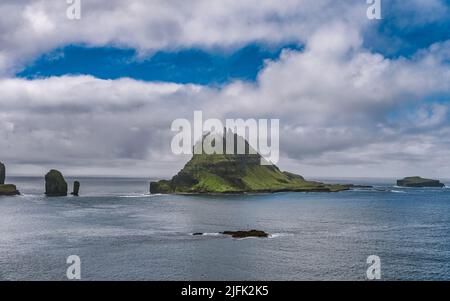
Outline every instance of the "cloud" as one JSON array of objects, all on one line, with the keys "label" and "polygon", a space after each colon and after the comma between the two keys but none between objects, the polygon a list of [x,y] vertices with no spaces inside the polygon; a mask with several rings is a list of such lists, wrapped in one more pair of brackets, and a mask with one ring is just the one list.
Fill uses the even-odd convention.
[{"label": "cloud", "polygon": [[[193,110],[204,110],[204,118],[280,118],[281,130],[281,153],[283,157],[308,165],[335,167],[338,172],[346,165],[371,168],[377,175],[381,170],[373,168],[374,164],[397,166],[414,162],[448,172],[441,160],[450,159],[450,141],[440,138],[449,132],[448,103],[423,103],[428,98],[436,93],[448,95],[450,91],[450,68],[445,62],[448,58],[449,43],[437,44],[409,59],[388,59],[362,48],[360,33],[343,23],[335,23],[332,35],[321,27],[307,39],[305,48],[301,51],[285,50],[278,60],[268,61],[254,84],[237,81],[222,87],[143,82],[130,79],[103,80],[88,76],[67,76],[33,80],[19,79],[0,79],[2,98],[0,105],[0,117],[2,121],[0,157],[14,164],[49,165],[61,164],[72,170],[86,170],[86,165],[118,174],[127,166],[125,173],[158,176],[152,167],[167,162],[167,174],[175,172],[186,159],[172,155],[169,148],[171,139],[170,124],[176,118],[193,119]],[[404,114],[406,112],[418,122],[406,124],[402,118],[389,118],[391,113]],[[417,103],[422,103],[415,111],[410,109]],[[393,170],[382,170],[387,174],[397,172]]]},{"label": "cloud", "polygon": [[[203,110],[205,118],[279,118],[281,127],[281,167],[308,175],[396,175],[420,172],[425,176],[448,176],[450,155],[449,124],[450,66],[450,42],[440,41],[407,57],[390,58],[367,49],[366,29],[371,26],[365,15],[366,1],[345,2],[326,0],[313,1],[287,0],[281,6],[279,1],[146,1],[83,1],[82,21],[69,21],[64,13],[67,7],[64,1],[5,1],[0,4],[0,22],[0,105],[0,158],[7,163],[13,173],[42,173],[49,168],[64,168],[67,174],[147,176],[167,176],[177,171],[187,158],[174,156],[170,151],[170,123],[177,118],[192,119],[194,110]],[[291,41],[305,46],[300,50],[284,50],[279,58],[266,62],[255,83],[235,81],[220,87],[137,81],[132,79],[103,80],[90,76],[65,76],[28,80],[10,76],[38,55],[67,44],[85,44],[89,46],[113,45],[134,48],[144,55],[160,49],[236,47],[256,41],[275,43]],[[439,10],[440,1],[414,1],[407,9]]]},{"label": "cloud", "polygon": [[0,4],[0,13],[3,17],[0,21],[0,74],[12,74],[38,55],[68,44],[83,44],[91,46],[113,45],[137,49],[143,56],[160,49],[170,50],[195,47],[208,48],[234,48],[254,42],[278,43],[293,42],[302,43],[313,29],[326,21],[346,18],[355,24],[366,22],[365,17],[366,4],[356,0],[344,3],[330,0],[307,1],[303,0],[285,0],[281,6],[278,0],[249,0],[243,1],[237,0],[223,1],[193,0],[188,2],[183,0],[149,1],[131,0],[127,1],[115,0],[98,0],[82,1],[82,19],[77,21],[69,20],[66,16],[67,5],[65,1],[53,0],[49,1],[37,0],[3,0]]}]

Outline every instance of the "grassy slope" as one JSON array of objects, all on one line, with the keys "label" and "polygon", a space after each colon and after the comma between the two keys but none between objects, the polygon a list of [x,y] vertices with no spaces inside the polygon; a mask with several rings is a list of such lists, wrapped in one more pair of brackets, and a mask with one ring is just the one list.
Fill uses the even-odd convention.
[{"label": "grassy slope", "polygon": [[152,193],[233,193],[256,192],[295,191],[328,191],[330,192],[348,189],[348,186],[338,185],[327,185],[317,182],[306,181],[300,176],[294,174],[281,172],[275,165],[268,166],[260,165],[260,155],[194,155],[193,157],[177,175],[170,181],[162,181],[151,184],[152,189]]},{"label": "grassy slope", "polygon": [[11,184],[3,184],[1,185],[0,186],[0,195],[14,195],[18,194],[16,186]]}]

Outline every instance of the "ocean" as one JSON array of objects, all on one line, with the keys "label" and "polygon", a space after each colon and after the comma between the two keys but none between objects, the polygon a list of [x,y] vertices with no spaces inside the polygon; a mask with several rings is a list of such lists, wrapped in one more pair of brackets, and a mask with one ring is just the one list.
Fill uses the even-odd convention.
[{"label": "ocean", "polygon": [[[148,195],[149,179],[81,178],[80,197],[47,198],[43,195],[44,187],[43,178],[8,178],[23,194],[17,197],[0,197],[0,280],[66,280],[67,256],[76,255],[81,259],[81,280],[366,280],[367,259],[371,254],[380,257],[381,280],[450,280],[450,188],[436,189],[400,188],[393,185],[394,180],[365,179],[361,180],[333,180],[337,182],[374,185],[374,189],[360,189],[336,193],[284,193],[257,195],[203,196]],[[236,239],[220,234],[223,230],[259,229],[270,233],[269,238]],[[192,236],[193,232],[204,232],[204,236]],[[73,179],[67,178],[71,188]]]}]

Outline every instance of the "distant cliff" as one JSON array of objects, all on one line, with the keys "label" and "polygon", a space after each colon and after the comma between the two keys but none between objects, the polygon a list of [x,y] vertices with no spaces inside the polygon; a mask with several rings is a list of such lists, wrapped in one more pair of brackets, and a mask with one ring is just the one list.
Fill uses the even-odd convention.
[{"label": "distant cliff", "polygon": [[[334,192],[351,189],[352,185],[333,185],[310,181],[306,181],[302,176],[287,172],[283,172],[275,165],[261,165],[261,155],[257,154],[251,154],[249,143],[245,141],[246,154],[237,154],[236,149],[234,154],[194,154],[190,161],[186,164],[182,170],[170,180],[163,180],[150,183],[150,192],[154,194],[156,193],[169,194],[209,194],[222,193],[226,194],[278,192],[288,191],[309,192]],[[235,146],[238,139],[244,139],[233,133],[235,141]],[[224,147],[226,148],[225,138],[224,140]]]}]

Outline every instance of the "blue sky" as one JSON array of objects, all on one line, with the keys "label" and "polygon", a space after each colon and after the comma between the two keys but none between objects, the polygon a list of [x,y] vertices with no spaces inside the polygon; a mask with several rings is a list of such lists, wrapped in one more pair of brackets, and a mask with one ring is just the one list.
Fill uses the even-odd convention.
[{"label": "blue sky", "polygon": [[[274,44],[251,42],[240,46],[223,48],[219,46],[203,48],[194,47],[155,51],[147,55],[139,55],[136,49],[115,47],[111,45],[96,47],[80,44],[67,45],[49,51],[40,55],[21,68],[16,76],[30,79],[42,77],[68,75],[91,75],[104,79],[115,79],[123,77],[128,77],[139,80],[202,84],[222,84],[236,80],[255,81],[258,73],[264,65],[264,61],[268,59],[273,60],[278,58],[282,49],[302,50],[302,44],[290,42]],[[450,17],[446,14],[438,14],[432,19],[425,17],[429,13],[437,14],[424,9],[422,13],[414,9],[410,9],[401,1],[383,1],[383,20],[376,20],[367,27],[364,33],[364,46],[371,51],[379,53],[388,58],[411,57],[419,50],[428,48],[432,44],[442,42],[450,39]],[[446,0],[442,3],[450,3]]]},{"label": "blue sky", "polygon": [[394,57],[403,56],[408,57],[414,54],[417,50],[426,48],[435,43],[442,42],[450,39],[450,18],[448,10],[450,3],[448,0],[438,1],[444,6],[445,4],[447,12],[440,8],[433,9],[434,6],[427,7],[426,5],[416,7],[411,3],[396,0],[392,1],[382,1],[382,15],[383,19],[377,22],[377,26],[370,26],[366,34],[365,46],[374,51],[379,52],[388,57]]},{"label": "blue sky", "polygon": [[205,85],[212,84],[221,84],[235,80],[254,81],[258,73],[264,65],[264,61],[278,58],[282,49],[300,49],[295,45],[272,46],[252,44],[239,49],[231,51],[219,50],[186,49],[173,52],[161,51],[145,57],[140,57],[135,49],[121,49],[108,46],[94,48],[73,45],[58,49],[42,55],[22,71],[17,74],[17,77],[32,78],[67,75],[91,75],[103,79],[114,79],[125,77],[147,81],[159,81],[181,83],[189,83]]}]

